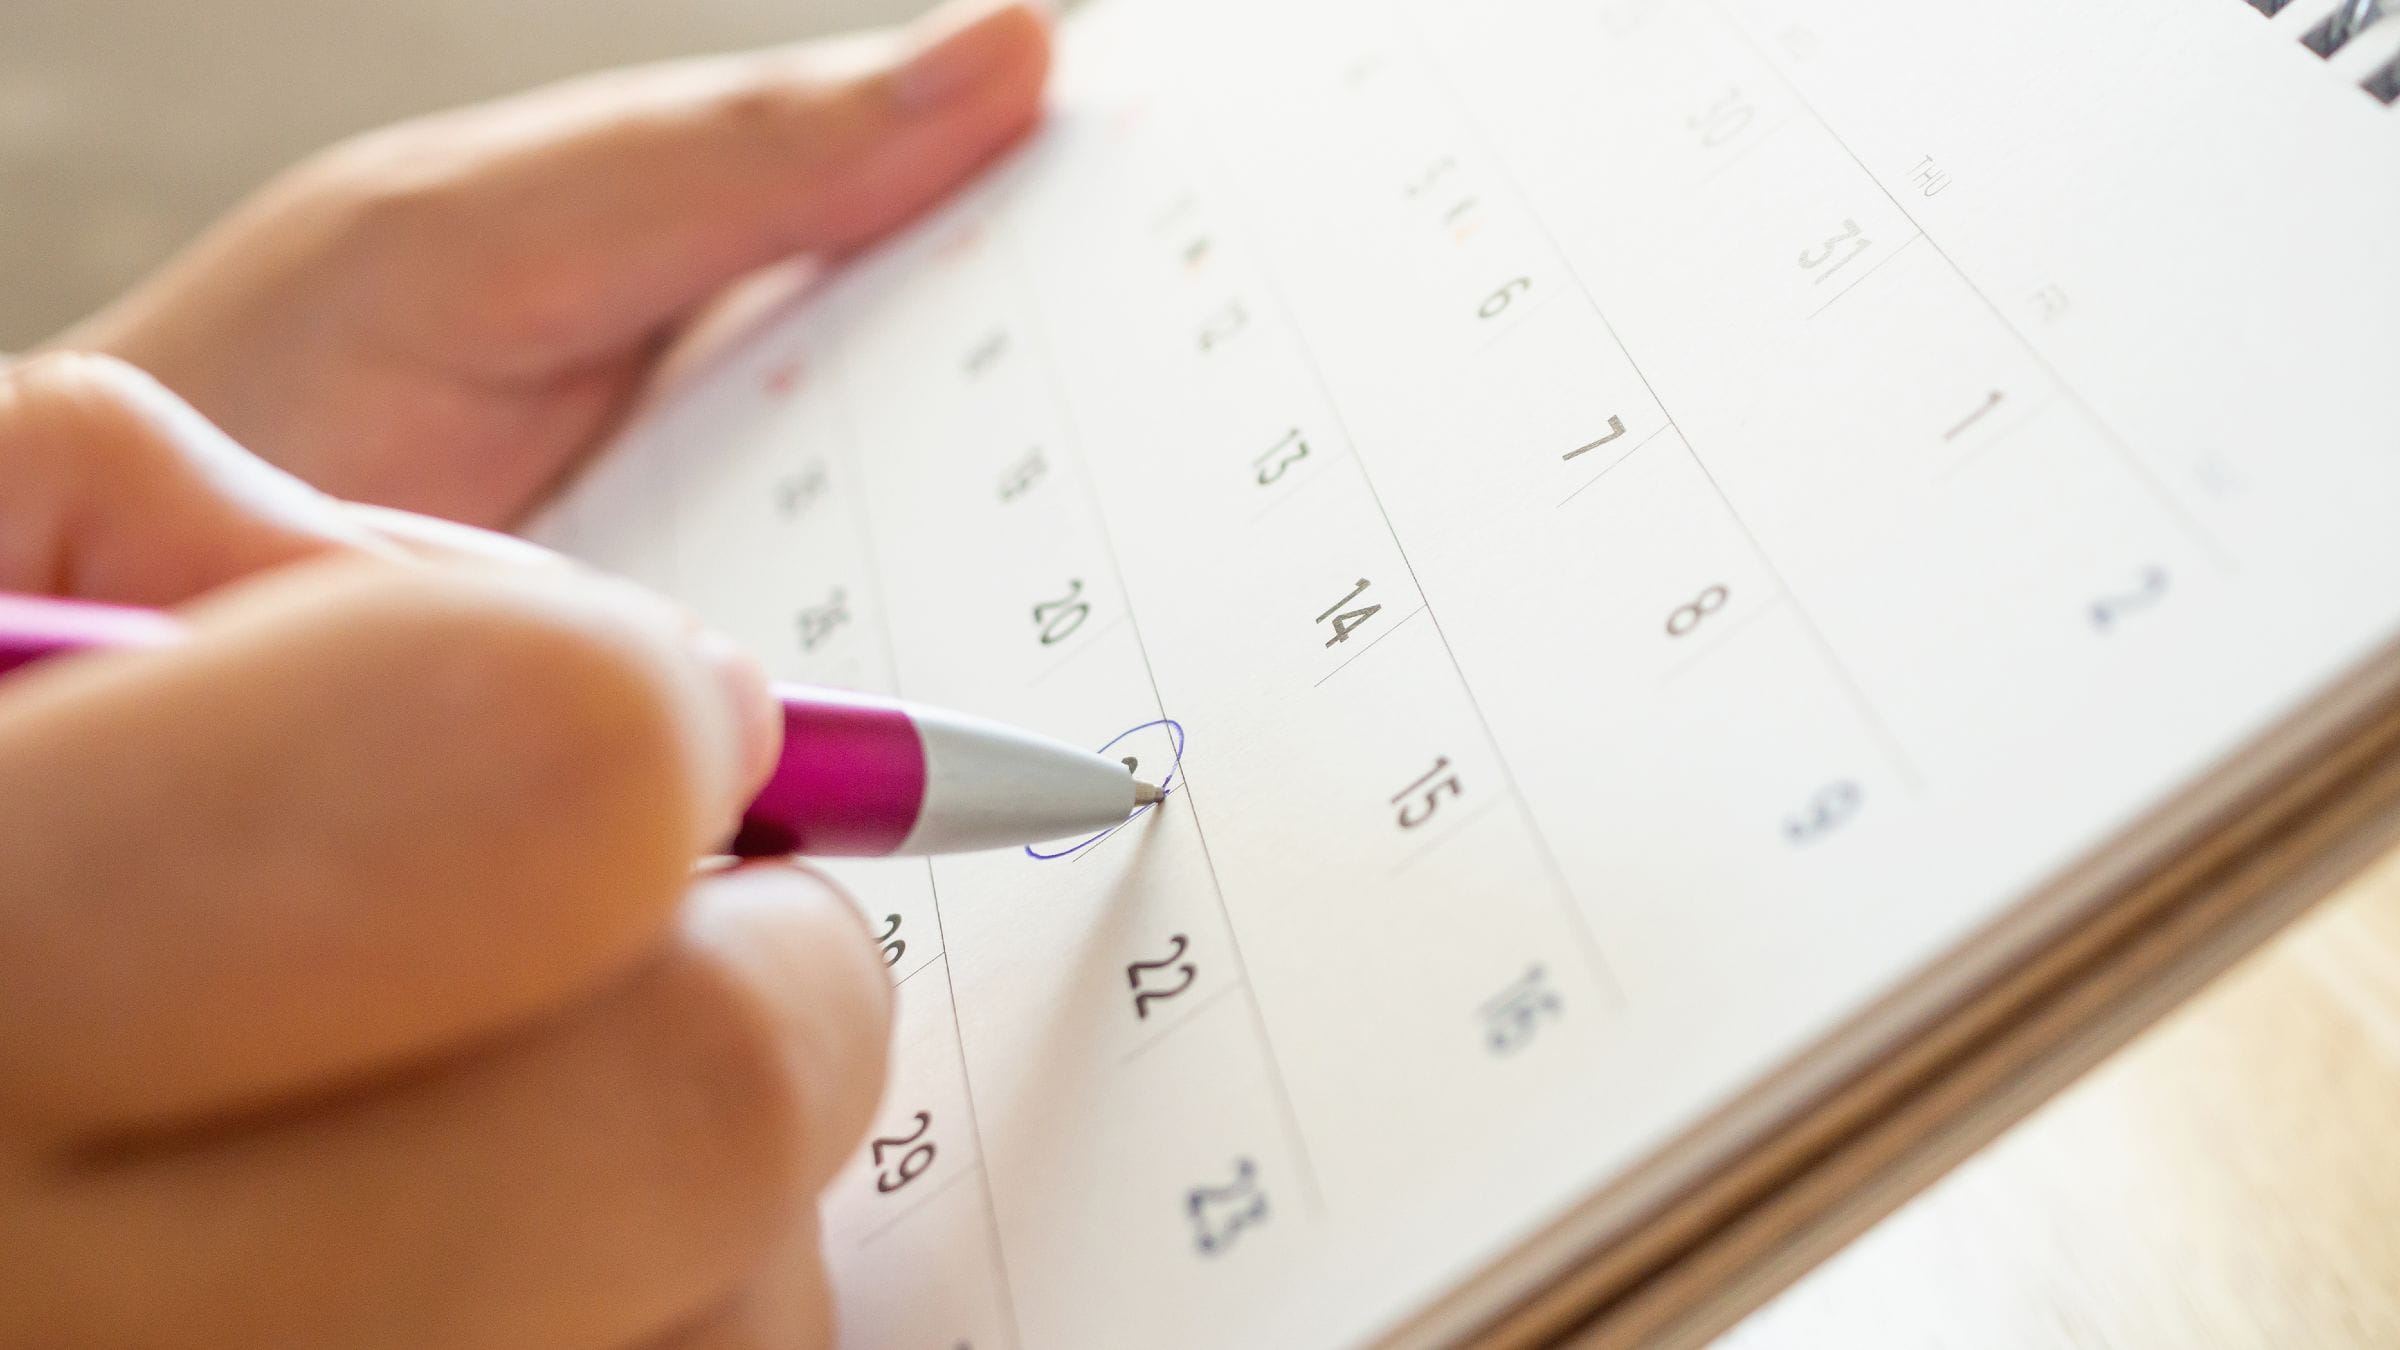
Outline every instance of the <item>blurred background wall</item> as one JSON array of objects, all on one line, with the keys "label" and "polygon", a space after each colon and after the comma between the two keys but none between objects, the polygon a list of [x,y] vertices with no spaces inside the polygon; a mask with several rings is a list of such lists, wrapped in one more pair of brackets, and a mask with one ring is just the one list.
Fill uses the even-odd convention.
[{"label": "blurred background wall", "polygon": [[0,352],[30,345],[72,322],[130,283],[264,178],[319,145],[405,115],[482,98],[602,65],[774,42],[908,17],[930,0],[0,0]]}]

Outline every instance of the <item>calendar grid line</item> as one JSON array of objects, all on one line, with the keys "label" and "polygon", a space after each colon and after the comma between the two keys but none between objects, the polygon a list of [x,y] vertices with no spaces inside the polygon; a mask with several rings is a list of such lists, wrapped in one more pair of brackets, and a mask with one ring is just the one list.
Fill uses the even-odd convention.
[{"label": "calendar grid line", "polygon": [[[1013,1348],[1023,1350],[1024,1338],[988,1166],[989,1144],[982,1134],[971,1074],[968,1068],[953,971],[950,964],[937,873],[931,858],[925,860],[928,897],[941,950],[933,959],[942,966],[952,1024],[953,1048],[970,1130],[976,1140],[977,1173],[982,1194],[986,1234],[995,1267],[995,1279]],[[885,652],[890,691],[898,695],[900,677],[897,651],[888,620],[888,603],[864,491],[853,491],[852,515],[859,532],[860,553],[868,587],[874,598],[875,627]],[[837,381],[835,407],[842,420],[841,453],[845,479],[857,481],[857,425],[846,382]]]},{"label": "calendar grid line", "polygon": [[1777,591],[1751,606],[1750,612],[1735,619],[1706,646],[1682,659],[1658,678],[1662,688],[1683,678],[1731,645],[1748,629],[1790,598],[1788,592]]},{"label": "calendar grid line", "polygon": [[[1257,997],[1202,818],[1195,778],[1186,770],[1178,794],[1187,804],[1229,950],[1259,1044],[1266,1058],[1279,1111],[1300,1163],[1303,1184],[1313,1210],[1322,1216],[1325,1206],[1316,1163],[1287,1081],[1287,1074]],[[1169,717],[1139,618],[1134,611],[1113,529],[1101,507],[1077,417],[1054,361],[1042,361],[1041,366],[1067,450],[1075,462],[1076,474],[1126,611],[1126,625],[1152,692],[1152,705],[1159,718]],[[1037,295],[1022,290],[1034,341],[1047,352],[1056,349],[1050,337],[1050,320]],[[1013,230],[1006,231],[1007,250],[1022,264],[1027,252]],[[1014,274],[1026,274],[1021,264]]]},{"label": "calendar grid line", "polygon": [[1094,646],[1093,640],[1113,631],[1127,622],[1129,618],[1129,613],[1111,620],[1092,630],[1087,636],[1087,640],[1077,644],[1075,650],[1064,654],[1051,664],[1026,681],[1028,688],[1038,687],[1075,662],[1076,658]]},{"label": "calendar grid line", "polygon": [[[2312,172],[2300,142],[2360,163],[2359,108],[2270,99],[2282,43],[2253,59],[2207,27],[2050,1],[1981,25],[1769,0],[1098,0],[1061,24],[1049,115],[985,172],[804,288],[740,319],[529,532],[681,600],[788,680],[897,695],[1076,745],[1170,794],[1129,820],[1114,786],[1070,846],[826,863],[883,949],[888,1090],[819,1201],[824,1277],[850,1342],[949,1350],[1438,1342],[1494,1325],[1520,1296],[1523,1259],[1586,1265],[1660,1227],[1694,1176],[1772,1157],[1792,1111],[1939,1029],[1955,993],[2051,938],[2061,877],[2139,845],[2158,808],[2275,767],[2217,753],[2314,706],[2378,627],[2400,632],[2400,546],[2375,504],[2400,497],[2400,462],[2377,454],[2374,379],[2393,306],[2371,222],[2400,218],[2392,180]],[[2160,38],[2205,40],[2211,61],[2158,72],[2112,59]],[[2339,337],[2274,367],[2276,322]],[[1040,810],[1043,785],[995,766],[994,797]],[[2253,248],[2305,207],[2315,248]],[[2023,71],[2058,75],[2028,103]]]},{"label": "calendar grid line", "polygon": [[1389,873],[1396,874],[1407,870],[1426,857],[1457,838],[1515,794],[1512,787],[1499,796],[1463,816],[1443,833],[1423,842],[1388,869]]},{"label": "calendar grid line", "polygon": [[1900,243],[1809,312],[1807,318],[1814,319],[1841,300],[1859,289],[1881,269],[1905,252],[1914,244],[1926,238],[1922,229],[1917,229],[1909,238]]},{"label": "calendar grid line", "polygon": [[2028,409],[1983,435],[1977,443],[1942,469],[1938,477],[1944,481],[1959,478],[1981,461],[1997,446],[2038,421],[2050,411],[2053,405],[2046,402]]},{"label": "calendar grid line", "polygon": [[1346,659],[1315,681],[1313,687],[1320,687],[1369,653],[1376,646],[1418,616],[1429,612],[1429,606],[1421,602],[1417,607],[1394,622],[1363,648]]},{"label": "calendar grid line", "polygon": [[1615,470],[1628,462],[1660,436],[1671,430],[1681,434],[1670,419],[1607,464],[1559,502],[1557,509],[1562,509]]},{"label": "calendar grid line", "polygon": [[[1842,688],[1845,696],[1913,793],[1924,791],[1924,780],[1903,743],[1883,720],[1861,684],[1724,489],[1609,318],[1589,282],[1541,214],[1527,207],[1525,215],[1582,295],[1601,327],[1676,435],[1682,447],[1781,594],[1788,599],[1812,645]],[[1468,133],[1478,142],[1521,205],[1531,198],[1504,158],[1494,151],[1492,139],[1447,72],[1427,55],[1427,43],[1410,18],[1397,20]]]},{"label": "calendar grid line", "polygon": [[1706,186],[1742,163],[1760,146],[1774,139],[1777,134],[1789,127],[1794,119],[1786,117],[1763,129],[1746,144],[1738,148],[1693,182],[1695,188]]},{"label": "calendar grid line", "polygon": [[1121,1065],[1129,1063],[1169,1039],[1178,1031],[1197,1022],[1237,990],[1248,990],[1246,982],[1229,982],[1222,988],[1204,997],[1176,1020],[1160,1028],[1156,1033],[1120,1054],[1117,1062]]},{"label": "calendar grid line", "polygon": [[867,1247],[956,1188],[971,1175],[980,1176],[985,1169],[980,1154],[969,1168],[961,1170],[898,1213],[889,1217],[857,1238],[856,1245],[861,1248]]},{"label": "calendar grid line", "polygon": [[1752,30],[1720,0],[1708,0],[1723,25],[1738,35],[1799,105],[1810,116],[1859,171],[1903,218],[1908,220],[1963,285],[1972,293],[2113,449],[2124,466],[2164,510],[2226,576],[2239,570],[2233,555],[2184,505],[2122,436],[2066,378],[1987,291],[1953,257],[1886,185],[1870,170]]},{"label": "calendar grid line", "polygon": [[[1295,320],[1282,286],[1277,283],[1263,257],[1256,265],[1269,301],[1276,310],[1313,387],[1348,444],[1367,494],[1421,602],[1421,610],[1436,634],[1458,686],[1505,781],[1507,794],[1517,802],[1519,816],[1551,882],[1594,978],[1622,1005],[1624,987],[1614,978],[1605,952],[1552,844],[1535,815],[1477,693],[1466,676],[1464,668],[1394,524],[1369,467],[1367,451],[1345,417],[1320,360]],[[1219,165],[1218,180],[1227,180]],[[1213,144],[1208,153],[1216,161]]]}]

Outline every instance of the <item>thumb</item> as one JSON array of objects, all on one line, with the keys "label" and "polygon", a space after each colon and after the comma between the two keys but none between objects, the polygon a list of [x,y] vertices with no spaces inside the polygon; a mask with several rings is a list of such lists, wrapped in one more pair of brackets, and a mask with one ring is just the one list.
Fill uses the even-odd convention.
[{"label": "thumb", "polygon": [[1029,0],[956,0],[904,31],[613,71],[377,133],[338,149],[317,167],[385,205],[391,245],[405,256],[385,276],[460,276],[466,284],[392,297],[392,313],[418,312],[420,335],[452,354],[461,342],[479,367],[545,378],[563,367],[603,363],[685,317],[742,275],[795,254],[846,251],[873,240],[924,208],[1023,133],[1036,118],[1050,50],[1045,12]]},{"label": "thumb", "polygon": [[155,1127],[304,1095],[441,1053],[577,1001],[655,948],[674,913],[694,856],[724,834],[773,749],[774,718],[763,678],[664,604],[620,583],[528,570],[400,567],[349,561],[300,564],[226,591],[193,612],[190,639],[176,647],[69,658],[0,681],[0,878],[0,1113],[45,1130]]}]

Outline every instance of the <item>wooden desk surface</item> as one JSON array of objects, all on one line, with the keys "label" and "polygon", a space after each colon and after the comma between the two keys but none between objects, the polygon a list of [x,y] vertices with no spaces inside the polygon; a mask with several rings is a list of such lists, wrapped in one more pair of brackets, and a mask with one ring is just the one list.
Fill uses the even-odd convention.
[{"label": "wooden desk surface", "polygon": [[1717,1350],[1843,1350],[2092,1347],[2114,1350],[2330,1350],[2400,1346],[2400,853],[2390,855],[2206,991],[1724,1337]]}]

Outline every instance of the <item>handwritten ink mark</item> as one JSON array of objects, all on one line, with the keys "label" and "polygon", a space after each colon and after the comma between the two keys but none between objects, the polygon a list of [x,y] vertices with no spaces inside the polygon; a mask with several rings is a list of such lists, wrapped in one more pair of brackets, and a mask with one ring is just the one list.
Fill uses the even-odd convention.
[{"label": "handwritten ink mark", "polygon": [[1181,763],[1185,746],[1185,732],[1181,723],[1171,718],[1158,718],[1133,727],[1099,748],[1098,753],[1105,755],[1128,738],[1154,728],[1165,728],[1171,747],[1169,768],[1158,783],[1162,800],[1139,807],[1122,822],[1055,851],[1045,852],[1030,844],[1023,850],[1029,858],[1042,861],[1065,859],[1081,854],[1153,810],[1179,787]]}]

